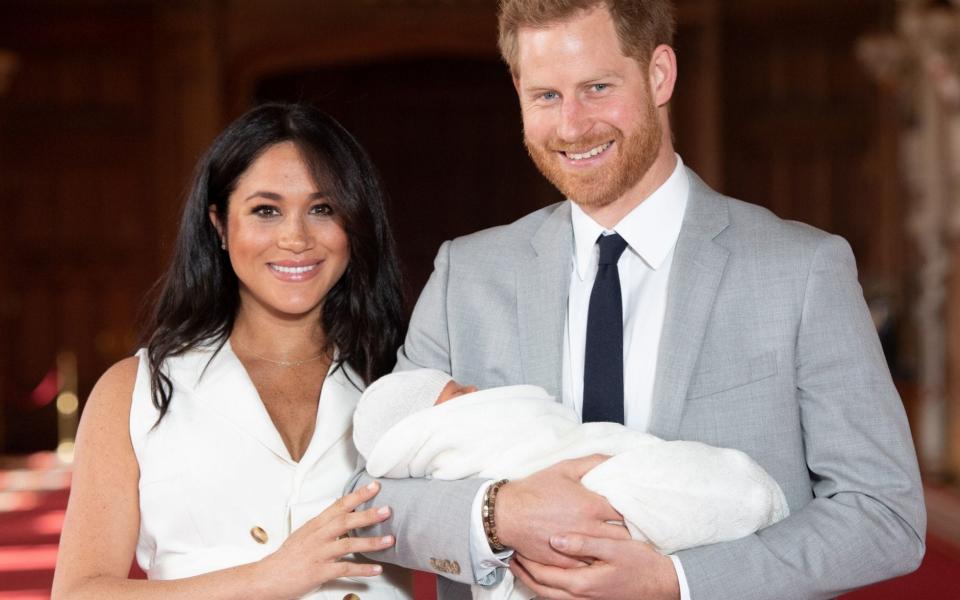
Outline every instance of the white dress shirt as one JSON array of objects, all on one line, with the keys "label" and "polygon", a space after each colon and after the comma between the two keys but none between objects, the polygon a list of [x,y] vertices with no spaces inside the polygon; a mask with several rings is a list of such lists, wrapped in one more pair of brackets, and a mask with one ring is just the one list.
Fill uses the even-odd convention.
[{"label": "white dress shirt", "polygon": [[[629,245],[618,261],[623,307],[624,413],[626,426],[644,432],[649,426],[659,345],[666,309],[667,289],[675,248],[686,208],[690,183],[681,159],[677,156],[675,169],[665,183],[629,213],[611,230],[607,230],[590,217],[574,202],[571,207],[574,240],[567,314],[564,333],[562,372],[562,403],[575,409],[579,415],[582,411],[584,358],[589,300],[598,268],[599,250],[596,242],[600,235],[618,233]],[[474,574],[479,584],[492,583],[494,568],[504,566],[511,553],[493,553],[487,544],[480,515],[483,494],[488,486],[482,486],[474,502],[471,542]],[[679,558],[671,556],[680,584],[682,600],[689,600],[689,589]]]},{"label": "white dress shirt", "polygon": [[609,232],[588,216],[575,202],[571,206],[574,246],[564,338],[562,372],[562,403],[582,413],[583,384],[587,320],[590,297],[598,269],[599,247],[596,242],[601,234],[618,233],[629,245],[618,261],[623,309],[624,410],[625,426],[641,431],[648,430],[658,350],[666,307],[668,281],[676,242],[678,238],[686,206],[689,182],[679,156],[675,170],[665,183],[629,213]]}]

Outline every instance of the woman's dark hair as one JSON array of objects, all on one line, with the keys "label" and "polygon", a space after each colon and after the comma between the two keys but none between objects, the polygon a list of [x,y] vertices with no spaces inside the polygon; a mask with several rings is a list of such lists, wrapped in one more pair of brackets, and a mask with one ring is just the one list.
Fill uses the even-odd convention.
[{"label": "woman's dark hair", "polygon": [[210,207],[215,207],[221,223],[226,223],[228,200],[240,177],[267,148],[289,141],[297,145],[315,180],[333,191],[332,205],[349,241],[350,260],[343,276],[325,296],[321,318],[328,352],[337,349],[337,369],[347,364],[368,384],[391,369],[405,329],[400,273],[378,176],[368,156],[353,136],[331,117],[307,105],[271,103],[254,108],[232,123],[219,135],[199,163],[183,212],[175,250],[169,269],[158,283],[159,293],[144,332],[144,342],[148,351],[152,397],[162,419],[170,405],[174,387],[161,368],[165,359],[202,345],[223,346],[232,331],[240,301],[238,280],[209,216]]}]

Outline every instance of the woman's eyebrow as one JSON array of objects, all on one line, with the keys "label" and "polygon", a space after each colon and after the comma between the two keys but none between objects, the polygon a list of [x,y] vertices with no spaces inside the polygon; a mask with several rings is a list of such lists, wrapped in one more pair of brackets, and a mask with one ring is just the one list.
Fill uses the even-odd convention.
[{"label": "woman's eyebrow", "polygon": [[281,200],[282,196],[276,193],[267,191],[257,191],[246,197],[245,201],[255,198],[263,198],[277,201]]},{"label": "woman's eyebrow", "polygon": [[[277,193],[273,192],[259,190],[254,192],[244,199],[245,202],[255,198],[262,198],[270,200],[278,201],[282,200],[283,196]],[[320,191],[310,194],[309,199],[321,199],[328,198],[329,194],[323,191]]]}]

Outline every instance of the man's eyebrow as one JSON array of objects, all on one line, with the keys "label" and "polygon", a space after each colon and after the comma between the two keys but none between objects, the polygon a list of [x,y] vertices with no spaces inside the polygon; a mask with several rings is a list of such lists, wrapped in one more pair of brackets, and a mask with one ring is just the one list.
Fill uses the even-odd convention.
[{"label": "man's eyebrow", "polygon": [[624,76],[619,72],[614,70],[604,70],[599,73],[594,77],[587,80],[587,82],[591,82],[595,81],[599,79],[605,79],[614,78],[619,79]]},{"label": "man's eyebrow", "polygon": [[[615,80],[619,81],[623,79],[623,75],[617,71],[611,70],[604,70],[576,84],[579,86],[591,85],[604,80]],[[521,90],[525,93],[539,93],[551,91],[556,91],[555,87],[535,82],[525,86],[521,86]]]},{"label": "man's eyebrow", "polygon": [[523,92],[528,94],[533,93],[541,93],[551,91],[555,91],[555,89],[548,86],[533,84],[533,85],[522,87]]}]

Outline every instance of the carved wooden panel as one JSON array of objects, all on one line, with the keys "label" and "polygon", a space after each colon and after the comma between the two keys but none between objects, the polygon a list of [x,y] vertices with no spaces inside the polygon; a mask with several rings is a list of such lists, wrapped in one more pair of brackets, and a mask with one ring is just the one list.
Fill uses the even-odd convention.
[{"label": "carved wooden panel", "polygon": [[19,452],[54,447],[56,422],[51,404],[41,409],[29,403],[30,392],[54,363],[58,352],[66,350],[78,353],[81,396],[85,396],[100,373],[111,363],[131,351],[139,299],[156,275],[153,212],[155,201],[149,164],[152,156],[152,53],[152,28],[149,7],[142,4],[79,6],[13,2],[0,5],[0,40],[21,57],[18,73],[7,94],[0,130],[0,196],[4,217],[0,221],[0,296],[0,403],[5,414],[2,451]]},{"label": "carved wooden panel", "polygon": [[887,102],[882,102],[866,72],[857,61],[854,47],[859,36],[890,19],[890,5],[859,0],[847,3],[817,1],[772,3],[742,0],[723,4],[722,102],[724,191],[734,196],[766,206],[782,217],[799,220],[845,237],[853,247],[867,292],[876,289],[900,303],[908,282],[907,266],[910,254],[905,236],[904,215],[905,201],[899,192],[890,135],[896,116]]}]

